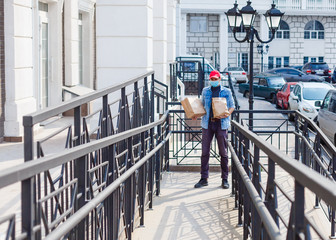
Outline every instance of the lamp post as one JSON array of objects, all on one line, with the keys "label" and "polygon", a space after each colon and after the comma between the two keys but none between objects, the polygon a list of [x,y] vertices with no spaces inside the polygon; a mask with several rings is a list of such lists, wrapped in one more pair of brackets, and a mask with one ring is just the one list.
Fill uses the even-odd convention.
[{"label": "lamp post", "polygon": [[[233,34],[235,40],[240,43],[247,42],[250,44],[249,69],[249,129],[253,131],[253,98],[254,94],[253,87],[253,53],[254,35],[259,42],[264,44],[268,43],[272,41],[279,26],[282,16],[285,14],[275,8],[274,0],[270,8],[264,15],[270,31],[271,31],[272,35],[270,39],[266,41],[261,40],[259,36],[258,32],[253,26],[255,18],[257,14],[256,10],[253,9],[251,5],[251,1],[247,0],[247,5],[240,10],[239,11],[237,1],[235,1],[233,8],[228,10],[225,14],[227,15],[228,22]],[[240,40],[236,38],[236,32],[242,23],[246,33],[245,39]]]},{"label": "lamp post", "polygon": [[265,50],[264,48],[264,44],[258,44],[257,47],[258,53],[261,54],[261,72],[263,72],[263,55],[268,53],[269,47],[269,45],[265,45]]}]

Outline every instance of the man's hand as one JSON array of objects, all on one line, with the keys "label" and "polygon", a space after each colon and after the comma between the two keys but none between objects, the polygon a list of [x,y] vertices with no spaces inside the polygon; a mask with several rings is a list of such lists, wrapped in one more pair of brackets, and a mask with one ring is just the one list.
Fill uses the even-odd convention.
[{"label": "man's hand", "polygon": [[193,117],[192,120],[197,120],[197,117]]}]

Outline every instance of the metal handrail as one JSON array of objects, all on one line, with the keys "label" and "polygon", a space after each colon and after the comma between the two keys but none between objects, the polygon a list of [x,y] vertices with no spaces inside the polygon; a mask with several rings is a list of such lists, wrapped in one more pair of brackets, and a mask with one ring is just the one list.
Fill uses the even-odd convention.
[{"label": "metal handrail", "polygon": [[67,162],[74,159],[77,159],[98,149],[102,149],[106,147],[121,141],[127,139],[132,136],[139,134],[148,130],[161,124],[165,121],[168,116],[168,111],[166,111],[164,115],[158,120],[149,124],[129,130],[101,139],[81,145],[75,147],[70,149],[66,149],[60,152],[53,155],[37,159],[33,161],[26,162],[11,168],[5,169],[7,170],[0,171],[0,189],[14,183],[30,178],[41,172],[51,169]]},{"label": "metal handrail", "polygon": [[33,113],[25,115],[23,118],[23,126],[32,126],[37,123],[45,120],[58,114],[62,113],[80,106],[86,103],[107,95],[111,93],[121,89],[146,77],[154,74],[154,71],[151,71],[134,78],[132,78],[122,83],[119,83],[109,87],[81,96],[75,98],[64,102],[60,105],[49,107]]},{"label": "metal handrail", "polygon": [[246,173],[235,152],[230,142],[228,142],[228,146],[231,153],[232,161],[234,162],[238,172],[239,173],[244,184],[254,205],[267,232],[271,238],[272,239],[283,239],[284,237],[281,233],[277,225],[271,215],[258,193],[254,186],[249,177]]},{"label": "metal handrail", "polygon": [[265,141],[254,133],[248,130],[248,127],[242,126],[236,121],[232,121],[232,125],[240,132],[245,136],[251,141],[270,158],[287,172],[291,175],[303,186],[309,189],[313,192],[320,196],[323,200],[335,209],[336,209],[336,198],[335,183],[325,177],[314,171],[310,168],[296,161],[293,161],[293,159],[281,152],[275,147]]},{"label": "metal handrail", "polygon": [[128,170],[114,181],[110,185],[84,206],[69,218],[66,220],[66,224],[63,224],[46,236],[46,240],[60,239],[67,233],[69,232],[78,224],[93,210],[115,191],[119,188],[120,184],[126,181],[131,175],[151,158],[166,142],[169,139],[170,135],[169,133],[166,138],[151,151],[143,158],[140,160]]}]

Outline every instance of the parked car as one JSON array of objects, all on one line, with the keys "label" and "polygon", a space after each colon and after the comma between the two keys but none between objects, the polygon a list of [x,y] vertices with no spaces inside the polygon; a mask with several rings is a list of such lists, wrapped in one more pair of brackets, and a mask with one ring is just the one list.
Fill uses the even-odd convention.
[{"label": "parked car", "polygon": [[287,109],[288,107],[288,101],[290,93],[294,88],[297,83],[298,82],[288,82],[281,88],[282,89],[278,91],[276,95],[277,100],[276,103],[277,107],[284,109]]},{"label": "parked car", "polygon": [[[182,82],[186,85],[186,90],[187,88],[199,86],[198,85],[194,83],[199,81],[199,75],[200,73],[204,73],[204,86],[208,86],[209,84],[209,75],[211,71],[215,70],[215,69],[207,59],[202,56],[198,55],[181,55],[183,56],[176,57],[176,61],[180,64],[177,70],[178,75]],[[222,75],[222,81],[227,81],[228,77]],[[192,86],[188,86],[188,84],[192,84]],[[223,84],[226,85],[228,84]]]},{"label": "parked car", "polygon": [[233,81],[233,83],[246,83],[248,79],[247,80],[247,75],[245,71],[242,67],[228,67],[224,69],[224,74],[229,75],[232,77]]},{"label": "parked car", "polygon": [[332,83],[335,84],[336,82],[336,68],[334,68],[332,75]]},{"label": "parked car", "polygon": [[328,64],[324,62],[308,62],[302,67],[302,71],[306,73],[307,74],[318,75],[324,77],[325,81],[330,82],[331,82],[331,71],[329,68]]},{"label": "parked car", "polygon": [[[296,85],[291,93],[290,93],[288,101],[288,110],[297,110],[306,116],[316,121],[317,117],[318,111],[324,98],[329,90],[333,88],[331,84],[324,82],[300,82],[296,84]],[[289,120],[293,120],[294,118],[293,114],[289,114]]]},{"label": "parked car", "polygon": [[329,90],[325,97],[318,113],[317,122],[317,123],[320,128],[325,134],[334,144],[336,147],[336,89],[332,89],[330,90]]},{"label": "parked car", "polygon": [[289,66],[292,68],[296,69],[300,71],[302,71],[302,67],[304,66],[300,65],[297,65],[299,66]]},{"label": "parked car", "polygon": [[266,71],[269,73],[277,74],[281,76],[288,82],[310,81],[316,81],[320,82],[324,81],[324,78],[320,76],[310,74],[306,74],[299,70],[292,68],[286,67],[282,67],[284,68],[276,68]]},{"label": "parked car", "polygon": [[[284,84],[286,83],[283,77],[273,74],[267,74],[263,73],[261,74],[255,75],[253,78],[253,82],[254,96],[265,97],[263,98],[269,99],[273,102],[271,103],[276,103],[276,95],[277,91],[281,89]],[[244,97],[249,97],[249,83],[241,83],[243,84],[239,84],[239,92],[243,93]]]}]

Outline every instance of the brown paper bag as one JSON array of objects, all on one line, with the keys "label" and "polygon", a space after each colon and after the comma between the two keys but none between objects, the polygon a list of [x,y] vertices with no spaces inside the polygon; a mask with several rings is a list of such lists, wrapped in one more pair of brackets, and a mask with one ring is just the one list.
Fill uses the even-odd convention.
[{"label": "brown paper bag", "polygon": [[227,117],[226,116],[226,114],[229,114],[229,111],[228,111],[226,98],[220,97],[216,98],[212,98],[212,106],[213,114],[214,118],[218,118],[218,119]]},{"label": "brown paper bag", "polygon": [[186,114],[188,119],[189,118],[200,117],[206,114],[206,112],[203,105],[201,100],[197,98],[189,98],[185,97],[181,102],[181,103]]}]

